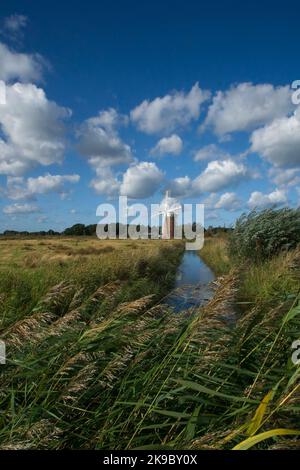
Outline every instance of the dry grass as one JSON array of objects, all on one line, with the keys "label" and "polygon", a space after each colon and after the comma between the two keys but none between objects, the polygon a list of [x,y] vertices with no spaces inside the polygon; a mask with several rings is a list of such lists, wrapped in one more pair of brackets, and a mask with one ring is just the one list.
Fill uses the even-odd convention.
[{"label": "dry grass", "polygon": [[[114,250],[121,251],[127,250],[130,245],[127,240],[122,240],[106,241],[91,237],[74,237],[70,238],[64,237],[46,238],[42,240],[38,239],[26,240],[28,239],[8,239],[0,238],[0,268],[12,266],[16,268],[34,268],[39,266],[43,263],[47,263],[53,261],[67,261],[73,259],[79,259],[83,257],[87,258],[109,254]],[[150,246],[148,241],[139,241],[141,247],[146,245]]]}]

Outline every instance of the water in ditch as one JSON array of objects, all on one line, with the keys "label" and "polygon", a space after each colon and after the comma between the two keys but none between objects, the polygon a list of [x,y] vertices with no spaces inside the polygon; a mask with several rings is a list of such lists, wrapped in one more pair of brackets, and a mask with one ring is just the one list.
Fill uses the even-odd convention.
[{"label": "water in ditch", "polygon": [[213,295],[213,288],[211,284],[215,277],[212,271],[198,255],[196,251],[185,251],[180,265],[177,272],[175,285],[173,290],[163,302],[173,308],[175,312],[204,305]]}]

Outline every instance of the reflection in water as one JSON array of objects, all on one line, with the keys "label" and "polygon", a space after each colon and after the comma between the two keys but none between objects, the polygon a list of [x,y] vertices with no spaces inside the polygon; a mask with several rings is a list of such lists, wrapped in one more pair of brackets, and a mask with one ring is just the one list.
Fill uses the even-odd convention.
[{"label": "reflection in water", "polygon": [[213,290],[208,284],[216,278],[213,273],[207,265],[203,261],[195,251],[186,251],[177,272],[175,288],[167,298],[165,303],[173,308],[176,312],[193,307],[200,306],[206,303],[213,296]]}]

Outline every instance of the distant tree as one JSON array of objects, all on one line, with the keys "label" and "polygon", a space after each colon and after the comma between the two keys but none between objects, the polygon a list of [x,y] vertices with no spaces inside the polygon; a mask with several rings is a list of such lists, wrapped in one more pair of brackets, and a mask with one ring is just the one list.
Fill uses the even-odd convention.
[{"label": "distant tree", "polygon": [[93,224],[85,226],[85,235],[92,236],[94,236],[96,233],[96,229],[97,225],[96,224]]},{"label": "distant tree", "polygon": [[51,236],[60,235],[60,233],[51,229],[49,231],[48,229],[47,235]]},{"label": "distant tree", "polygon": [[68,236],[81,236],[85,235],[85,225],[83,224],[78,224],[80,223],[76,224],[71,227],[64,230],[64,234]]},{"label": "distant tree", "polygon": [[18,235],[19,232],[12,230],[5,230],[3,233],[4,236],[13,236]]}]

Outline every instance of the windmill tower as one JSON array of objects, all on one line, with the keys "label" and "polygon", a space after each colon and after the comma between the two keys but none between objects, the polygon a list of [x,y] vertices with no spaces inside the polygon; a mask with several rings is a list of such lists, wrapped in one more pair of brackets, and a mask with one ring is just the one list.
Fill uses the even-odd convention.
[{"label": "windmill tower", "polygon": [[167,190],[165,197],[160,206],[159,214],[163,215],[162,235],[162,239],[174,239],[175,229],[175,214],[181,209],[181,205],[174,199],[170,197],[170,191]]}]

